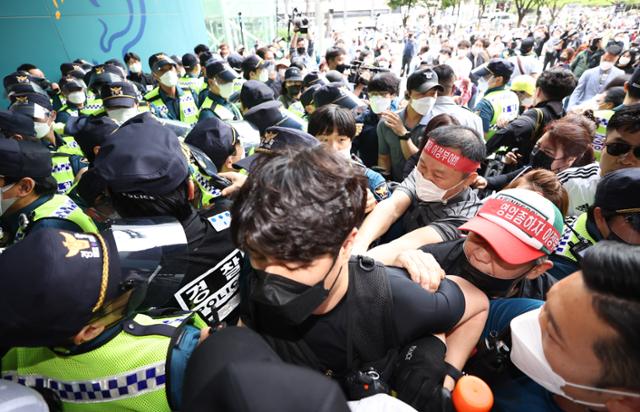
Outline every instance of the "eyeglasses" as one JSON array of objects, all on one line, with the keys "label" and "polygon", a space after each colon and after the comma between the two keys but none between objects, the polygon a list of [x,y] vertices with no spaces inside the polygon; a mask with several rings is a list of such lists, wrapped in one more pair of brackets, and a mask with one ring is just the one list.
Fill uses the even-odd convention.
[{"label": "eyeglasses", "polygon": [[640,160],[640,146],[633,146],[627,143],[621,142],[615,142],[613,143],[609,143],[605,144],[606,149],[608,154],[615,156],[620,156],[626,154],[633,149],[633,153],[636,159]]}]

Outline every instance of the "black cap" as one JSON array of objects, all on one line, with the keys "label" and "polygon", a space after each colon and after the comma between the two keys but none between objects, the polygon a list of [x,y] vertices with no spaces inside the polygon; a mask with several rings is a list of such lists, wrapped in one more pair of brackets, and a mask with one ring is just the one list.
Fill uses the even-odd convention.
[{"label": "black cap", "polygon": [[95,171],[107,184],[110,189],[118,193],[135,192],[141,192],[150,195],[162,195],[174,190],[188,178],[188,165],[177,137],[173,132],[151,117],[142,117],[134,122],[124,124],[108,138],[96,157],[94,164]]},{"label": "black cap", "polygon": [[640,66],[637,66],[628,81],[628,86],[637,90],[640,91]]},{"label": "black cap", "polygon": [[300,69],[296,67],[291,67],[285,70],[285,81],[298,81],[302,82],[303,80],[302,73]]},{"label": "black cap", "polygon": [[200,149],[211,159],[218,170],[221,170],[227,158],[235,153],[235,147],[238,142],[238,135],[234,128],[215,117],[211,117],[197,123],[185,138],[185,143],[192,145]]},{"label": "black cap", "polygon": [[28,93],[26,94],[14,96],[12,105],[10,106],[10,110],[21,113],[33,118],[43,119],[47,117],[53,109],[51,102],[48,96],[37,93]]},{"label": "black cap", "polygon": [[249,123],[259,130],[260,135],[263,135],[267,128],[278,124],[286,119],[286,117],[283,113],[282,109],[282,103],[275,100],[271,100],[259,104],[253,107],[244,113],[243,118]]},{"label": "black cap", "polygon": [[185,53],[182,57],[181,61],[183,66],[187,69],[193,69],[199,62],[198,58],[193,54],[189,53]]},{"label": "black cap", "polygon": [[102,146],[108,137],[118,128],[118,124],[112,119],[106,116],[79,116],[81,117],[72,116],[67,121],[64,131],[66,135],[73,136],[75,140],[89,161],[93,162],[95,158],[94,149],[97,146]]},{"label": "black cap", "polygon": [[345,76],[340,72],[336,70],[331,70],[325,73],[325,77],[329,83],[339,83],[346,86],[347,82]]},{"label": "black cap", "polygon": [[84,71],[80,63],[72,62],[68,62],[70,63],[62,63],[60,66],[61,75],[63,76],[67,76],[71,71],[77,70],[85,72]]},{"label": "black cap", "polygon": [[430,68],[425,69],[417,70],[412,73],[408,78],[406,87],[408,91],[415,91],[419,93],[423,93],[435,88],[436,88],[442,92],[443,88],[439,83],[438,75]]},{"label": "black cap", "polygon": [[152,71],[155,72],[159,71],[161,68],[167,65],[177,66],[176,62],[170,57],[166,55],[162,54],[160,54],[156,56],[156,57],[152,67]]},{"label": "black cap", "polygon": [[206,73],[208,78],[212,78],[215,76],[219,77],[225,81],[230,82],[237,78],[236,74],[228,65],[224,60],[214,60],[207,62],[206,68]]},{"label": "black cap", "polygon": [[478,69],[474,70],[474,75],[481,77],[491,74],[495,76],[501,76],[507,81],[509,80],[514,71],[514,65],[509,60],[497,58],[493,59],[486,64],[482,66]]},{"label": "black cap", "polygon": [[43,178],[51,176],[52,171],[51,166],[51,155],[48,149],[39,142],[23,141],[19,141],[4,138],[0,140],[0,176],[18,178],[29,177],[34,179]]},{"label": "black cap", "polygon": [[258,334],[247,328],[229,327],[214,333],[197,348],[189,360],[185,374],[184,410],[198,412],[211,411],[264,412],[268,411],[289,412],[308,410],[320,412],[349,412],[347,402],[338,384],[314,370],[284,363],[262,338]]},{"label": "black cap", "polygon": [[199,54],[206,51],[209,51],[209,47],[203,44],[198,44],[198,45],[194,47],[194,52],[195,54]]},{"label": "black cap", "polygon": [[264,133],[260,132],[262,136],[260,144],[256,149],[254,154],[243,159],[234,164],[234,168],[243,169],[250,171],[253,164],[258,156],[262,153],[277,153],[286,150],[300,150],[305,148],[314,147],[320,144],[316,138],[309,134],[303,131],[286,127],[273,126],[267,128]]},{"label": "black cap", "polygon": [[83,80],[72,76],[67,75],[60,80],[59,86],[64,93],[70,93],[68,92],[78,91],[86,89],[86,85]]},{"label": "black cap", "polygon": [[307,73],[302,80],[302,87],[306,88],[317,84],[326,84],[328,83],[320,73],[316,72],[310,72],[312,73]]},{"label": "black cap", "polygon": [[606,50],[605,48],[606,53],[616,56],[619,56],[621,53],[622,55],[622,47],[620,47],[620,45],[614,43],[606,47]]},{"label": "black cap", "polygon": [[249,80],[243,83],[240,93],[240,101],[245,109],[250,109],[264,102],[271,101],[275,99],[274,91],[267,85],[263,82],[255,80]]},{"label": "black cap", "polygon": [[594,205],[606,210],[621,213],[636,213],[640,212],[640,167],[619,169],[604,176],[598,183],[595,196]]},{"label": "black cap", "polygon": [[3,78],[3,83],[5,90],[8,95],[15,94],[34,93],[47,94],[38,83],[34,79],[34,77],[27,72],[19,71],[8,75]]},{"label": "black cap", "polygon": [[0,110],[0,130],[6,135],[19,134],[23,136],[35,136],[34,123],[33,117],[27,115],[19,112],[8,110]]},{"label": "black cap", "polygon": [[319,84],[314,84],[305,89],[305,90],[301,95],[300,100],[304,107],[305,106],[312,105],[314,100],[314,96],[315,92],[322,86]]},{"label": "black cap", "polygon": [[244,60],[244,58],[240,55],[236,53],[232,53],[228,55],[226,59],[231,68],[235,70],[237,72],[242,72],[242,64]]},{"label": "black cap", "polygon": [[109,84],[105,84],[101,87],[100,94],[104,107],[108,108],[119,107],[134,107],[137,101],[137,90],[133,83],[128,81],[124,81],[120,82],[114,82]]},{"label": "black cap", "polygon": [[314,105],[318,108],[328,104],[335,104],[348,109],[352,109],[360,105],[357,98],[345,88],[346,86],[336,83],[332,83],[320,86],[315,92],[313,96],[314,101]]},{"label": "black cap", "polygon": [[111,64],[95,65],[85,76],[84,80],[88,87],[93,89],[98,93],[102,84],[126,80],[126,73],[118,66]]},{"label": "black cap", "polygon": [[244,59],[241,66],[244,73],[246,73],[260,69],[268,66],[268,62],[256,55],[250,55]]},{"label": "black cap", "polygon": [[535,43],[533,38],[532,37],[528,37],[524,39],[522,39],[520,47],[521,53],[525,54],[531,51]]}]

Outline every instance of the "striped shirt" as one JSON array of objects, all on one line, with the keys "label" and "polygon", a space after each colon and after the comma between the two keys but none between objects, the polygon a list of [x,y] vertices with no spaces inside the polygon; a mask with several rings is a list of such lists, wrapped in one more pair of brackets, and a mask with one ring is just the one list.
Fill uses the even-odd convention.
[{"label": "striped shirt", "polygon": [[588,165],[570,168],[558,173],[558,178],[560,182],[567,191],[569,199],[569,203],[567,216],[576,216],[586,211],[594,202],[596,189],[601,177],[599,164],[594,162]]}]

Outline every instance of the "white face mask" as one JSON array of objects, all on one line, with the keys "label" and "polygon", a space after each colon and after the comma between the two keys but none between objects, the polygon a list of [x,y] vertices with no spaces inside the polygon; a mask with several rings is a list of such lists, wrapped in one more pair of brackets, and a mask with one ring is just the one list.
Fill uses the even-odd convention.
[{"label": "white face mask", "polygon": [[567,386],[601,393],[624,396],[640,397],[640,394],[602,389],[568,382],[554,372],[545,357],[542,344],[539,316],[541,309],[537,309],[514,318],[511,322],[512,345],[510,358],[513,364],[534,381],[552,393],[562,396],[578,404],[593,408],[606,408],[605,404],[587,402],[575,399],[569,396],[564,392],[563,387]]},{"label": "white face mask", "polygon": [[234,87],[233,82],[230,82],[222,84],[218,83],[219,91],[220,96],[225,99],[228,99],[233,93],[233,89]]},{"label": "white face mask", "polygon": [[530,107],[534,105],[534,98],[532,97],[528,97],[521,100],[521,103],[523,106]]},{"label": "white face mask", "polygon": [[269,79],[269,73],[268,71],[263,69],[264,70],[261,70],[259,75],[258,80],[262,82],[267,82]]},{"label": "white face mask", "polygon": [[384,111],[388,110],[391,104],[391,99],[389,98],[378,96],[372,96],[370,99],[370,104],[372,111],[376,114],[382,113]]},{"label": "white face mask", "polygon": [[130,108],[122,108],[106,109],[108,116],[117,122],[121,124],[125,122],[139,113],[137,107],[132,107]]},{"label": "white face mask", "polygon": [[176,72],[172,70],[170,70],[163,74],[159,79],[161,83],[167,87],[174,87],[177,85],[178,81],[178,76]]},{"label": "white face mask", "polygon": [[142,67],[140,62],[135,62],[137,63],[131,63],[133,64],[129,65],[129,71],[132,73],[139,73],[142,71]]},{"label": "white face mask", "polygon": [[435,103],[435,97],[429,96],[416,99],[411,99],[411,106],[418,114],[423,115],[427,114],[431,110]]},{"label": "white face mask", "polygon": [[614,64],[613,62],[603,61],[602,61],[599,66],[602,71],[608,71],[612,68]]},{"label": "white face mask", "polygon": [[18,198],[13,198],[5,199],[3,195],[4,192],[6,192],[12,188],[15,184],[16,183],[13,183],[0,188],[0,216],[4,214],[13,204],[17,199]]},{"label": "white face mask", "polygon": [[86,94],[82,91],[74,91],[76,92],[72,92],[67,96],[67,100],[75,104],[80,104],[84,103],[86,99]]},{"label": "white face mask", "polygon": [[630,63],[630,57],[621,57],[619,60],[619,65],[624,66],[625,66]]},{"label": "white face mask", "polygon": [[416,194],[420,201],[427,202],[443,202],[444,195],[451,189],[442,189],[437,186],[432,182],[424,178],[417,168],[414,169],[416,190]]},{"label": "white face mask", "polygon": [[39,122],[34,122],[34,127],[36,135],[37,138],[41,139],[47,136],[51,130],[51,126],[47,123]]}]

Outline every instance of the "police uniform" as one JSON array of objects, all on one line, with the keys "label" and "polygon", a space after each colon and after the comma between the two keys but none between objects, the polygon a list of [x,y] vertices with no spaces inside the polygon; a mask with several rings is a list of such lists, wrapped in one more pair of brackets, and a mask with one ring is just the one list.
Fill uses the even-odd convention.
[{"label": "police uniform", "polygon": [[[242,116],[239,110],[227,99],[215,94],[211,90],[207,89],[201,93],[202,97],[198,115],[199,120],[215,116],[223,121],[237,120],[241,120]],[[218,82],[224,82],[223,84],[236,81],[237,77],[234,71],[222,60],[215,60],[208,63],[206,67],[207,78],[214,79]]]},{"label": "police uniform", "polygon": [[[280,96],[279,100],[290,113],[302,119],[304,118],[305,112],[304,108],[300,100],[294,97],[289,96],[287,89],[287,93]],[[298,82],[298,89],[294,96],[298,94],[302,90],[303,78],[300,69],[296,67],[290,67],[285,71],[284,82],[286,85],[286,82]]]},{"label": "police uniform", "polygon": [[[0,320],[0,344],[11,348],[2,359],[2,378],[40,389],[48,389],[59,398],[65,411],[112,411],[116,410],[167,411],[180,409],[183,378],[187,360],[197,345],[205,323],[191,312],[134,314],[134,310],[144,297],[144,283],[153,283],[152,273],[160,278],[172,275],[163,273],[161,263],[168,251],[178,247],[184,248],[184,234],[178,224],[165,223],[164,232],[167,238],[150,240],[142,226],[117,226],[99,235],[74,233],[51,229],[36,232],[19,244],[8,249],[0,257],[4,273],[0,282],[3,291],[21,296],[37,296],[39,300],[20,299],[15,303],[5,295],[0,306],[11,317]],[[122,310],[121,319],[93,339],[77,345],[70,343],[69,338],[75,336],[85,325],[110,313],[117,313]],[[109,307],[129,289],[131,295],[122,308]],[[36,259],[30,259],[34,250],[43,252]]]},{"label": "police uniform", "polygon": [[[497,129],[497,120],[503,116],[510,121],[518,117],[520,101],[517,95],[503,85],[496,87],[487,90],[482,100],[476,105],[475,112],[482,118],[486,141],[491,138]],[[480,69],[475,71],[474,74],[481,77],[490,74],[503,77],[506,84],[514,71],[514,65],[508,61],[503,59],[494,59],[485,66]]]},{"label": "police uniform", "polygon": [[[57,228],[80,232],[96,232],[97,228],[91,219],[67,196],[54,194],[39,195],[36,200],[21,208],[10,213],[2,210],[3,243],[15,243],[24,239],[26,235],[33,231],[48,227]],[[51,179],[51,154],[40,144],[36,142],[22,141],[18,142],[12,139],[0,139],[0,175],[17,179],[28,177],[35,179]],[[5,182],[5,186],[10,183]]]},{"label": "police uniform", "polygon": [[[183,88],[188,88],[192,90],[195,95],[197,95],[203,90],[207,88],[206,82],[204,82],[204,78],[200,76],[200,73],[194,74],[188,73],[184,76],[178,79],[178,85]],[[195,55],[188,53],[183,55],[181,60],[182,64],[186,71],[190,72],[199,64],[198,59]]]},{"label": "police uniform", "polygon": [[[190,252],[185,258],[189,265],[187,274],[181,283],[178,291],[173,294],[170,306],[196,311],[209,323],[213,325],[223,322],[234,324],[237,320],[239,299],[238,284],[242,254],[233,244],[230,231],[230,202],[218,194],[206,209],[198,211],[190,207],[177,217],[185,230]],[[154,200],[181,187],[190,175],[189,164],[174,133],[149,116],[139,116],[115,131],[103,145],[94,162],[94,171],[105,183],[111,193],[117,193],[133,202]],[[167,302],[156,302],[160,305]]]},{"label": "police uniform", "polygon": [[86,82],[88,87],[87,96],[87,101],[84,108],[89,112],[89,114],[94,116],[107,115],[100,97],[100,91],[103,85],[115,82],[125,81],[126,77],[124,71],[119,67],[112,64],[96,65],[92,69],[85,77],[85,84]]},{"label": "police uniform", "polygon": [[245,112],[244,119],[250,123],[259,130],[261,135],[263,135],[267,128],[274,126],[285,127],[299,130],[304,132],[308,128],[305,121],[289,114],[282,108],[282,104],[278,101],[267,101],[256,106]]},{"label": "police uniform", "polygon": [[85,96],[85,101],[79,104],[76,104],[67,100],[65,102],[57,111],[56,122],[65,123],[68,121],[69,117],[77,117],[81,115],[91,115],[93,111],[85,109],[84,105],[86,102],[86,85],[83,81],[71,76],[67,76],[62,78],[60,82],[60,89],[67,95],[73,92],[82,92]]},{"label": "police uniform", "polygon": [[111,114],[114,118],[119,123],[124,123],[125,121],[139,113],[145,112],[149,111],[147,104],[135,106],[138,104],[138,97],[136,85],[129,81],[122,81],[103,85],[101,89],[101,98],[106,109],[116,110],[121,109],[131,109],[132,115],[122,118],[115,118],[116,117],[114,113]]}]

